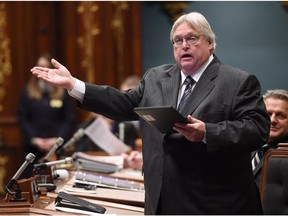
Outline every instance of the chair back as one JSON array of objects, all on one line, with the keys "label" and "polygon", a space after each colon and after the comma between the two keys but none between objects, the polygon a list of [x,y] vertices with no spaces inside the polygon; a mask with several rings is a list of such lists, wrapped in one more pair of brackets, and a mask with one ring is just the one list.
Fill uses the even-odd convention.
[{"label": "chair back", "polygon": [[277,149],[269,150],[264,156],[263,161],[261,178],[260,187],[260,195],[262,203],[263,208],[263,212],[265,215],[288,214],[288,143],[280,143]]}]

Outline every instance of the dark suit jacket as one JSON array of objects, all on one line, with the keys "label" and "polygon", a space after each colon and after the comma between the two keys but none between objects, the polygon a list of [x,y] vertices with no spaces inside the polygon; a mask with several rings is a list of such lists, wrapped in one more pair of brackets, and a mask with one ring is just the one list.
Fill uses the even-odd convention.
[{"label": "dark suit jacket", "polygon": [[[253,172],[256,184],[258,187],[259,189],[260,187],[262,167],[263,164],[264,154],[262,158],[261,157],[260,163],[256,166],[254,171]],[[265,153],[269,150],[275,149],[277,148],[279,143],[287,143],[288,141],[288,137],[285,137],[275,142],[269,143],[268,142],[269,148]],[[251,155],[251,159],[253,159],[257,151],[258,150],[254,151],[253,151]]]},{"label": "dark suit jacket", "polygon": [[[251,165],[251,152],[264,144],[267,140],[269,133],[270,120],[260,93],[260,86],[256,77],[240,70],[224,65],[215,57],[201,77],[190,96],[182,114],[186,116],[189,114],[205,122],[207,144],[200,142],[194,143],[187,140],[179,134],[162,134],[144,121],[140,121],[143,144],[144,171],[145,189],[145,214],[155,214],[157,208],[160,195],[164,214],[261,214],[262,212],[258,190],[254,181]],[[133,120],[138,117],[133,111],[134,107],[171,105],[176,107],[178,91],[180,84],[180,69],[175,65],[163,65],[147,71],[138,87],[124,93],[110,87],[87,84],[83,103],[78,105],[84,109],[99,113],[118,120]]]}]

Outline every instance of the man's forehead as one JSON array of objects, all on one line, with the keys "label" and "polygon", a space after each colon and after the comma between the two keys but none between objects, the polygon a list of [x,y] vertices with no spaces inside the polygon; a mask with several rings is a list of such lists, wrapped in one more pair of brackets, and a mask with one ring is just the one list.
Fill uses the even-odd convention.
[{"label": "man's forehead", "polygon": [[188,32],[197,33],[201,30],[199,30],[190,24],[186,22],[182,22],[184,23],[178,24],[180,25],[176,27],[174,33],[174,34],[178,32],[186,32],[184,31]]}]

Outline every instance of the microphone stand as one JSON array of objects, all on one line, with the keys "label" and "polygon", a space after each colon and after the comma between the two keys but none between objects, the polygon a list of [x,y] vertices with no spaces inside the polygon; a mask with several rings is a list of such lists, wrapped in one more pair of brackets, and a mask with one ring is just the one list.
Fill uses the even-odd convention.
[{"label": "microphone stand", "polygon": [[[43,165],[34,167],[34,175],[36,178],[36,180],[37,184],[42,183],[49,183],[54,184],[54,178],[52,173],[54,172],[54,167],[52,166],[50,167],[44,164]],[[46,176],[47,179],[43,181],[41,178],[42,176]]]},{"label": "microphone stand", "polygon": [[[4,187],[4,189],[6,193],[11,195],[15,195],[16,196],[8,201],[12,202],[20,202],[27,201],[27,199],[26,198],[22,198],[22,192],[20,188],[19,184],[16,179],[11,179],[7,185],[7,186]],[[13,189],[13,186],[15,186],[15,189]],[[11,190],[12,188],[14,191],[14,192]]]},{"label": "microphone stand", "polygon": [[[18,178],[28,165],[29,164],[35,159],[35,155],[31,153],[30,153],[25,157],[25,161],[12,178],[13,179],[10,179],[8,183],[4,188],[5,192],[7,192],[6,197],[7,199],[9,195],[15,195],[15,196],[12,200],[11,198],[11,202],[26,201],[28,200],[26,198],[22,198],[22,192],[20,188],[19,182],[17,180]],[[14,186],[15,188],[15,189],[13,188]],[[14,191],[14,192],[12,191],[13,189]]]}]

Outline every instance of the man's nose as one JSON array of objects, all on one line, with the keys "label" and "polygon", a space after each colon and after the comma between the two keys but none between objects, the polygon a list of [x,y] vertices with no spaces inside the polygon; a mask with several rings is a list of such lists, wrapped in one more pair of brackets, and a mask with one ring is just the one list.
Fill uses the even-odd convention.
[{"label": "man's nose", "polygon": [[186,39],[184,38],[183,37],[182,47],[190,47],[190,45]]},{"label": "man's nose", "polygon": [[276,122],[277,120],[276,116],[273,112],[270,116],[271,123],[272,122]]}]

